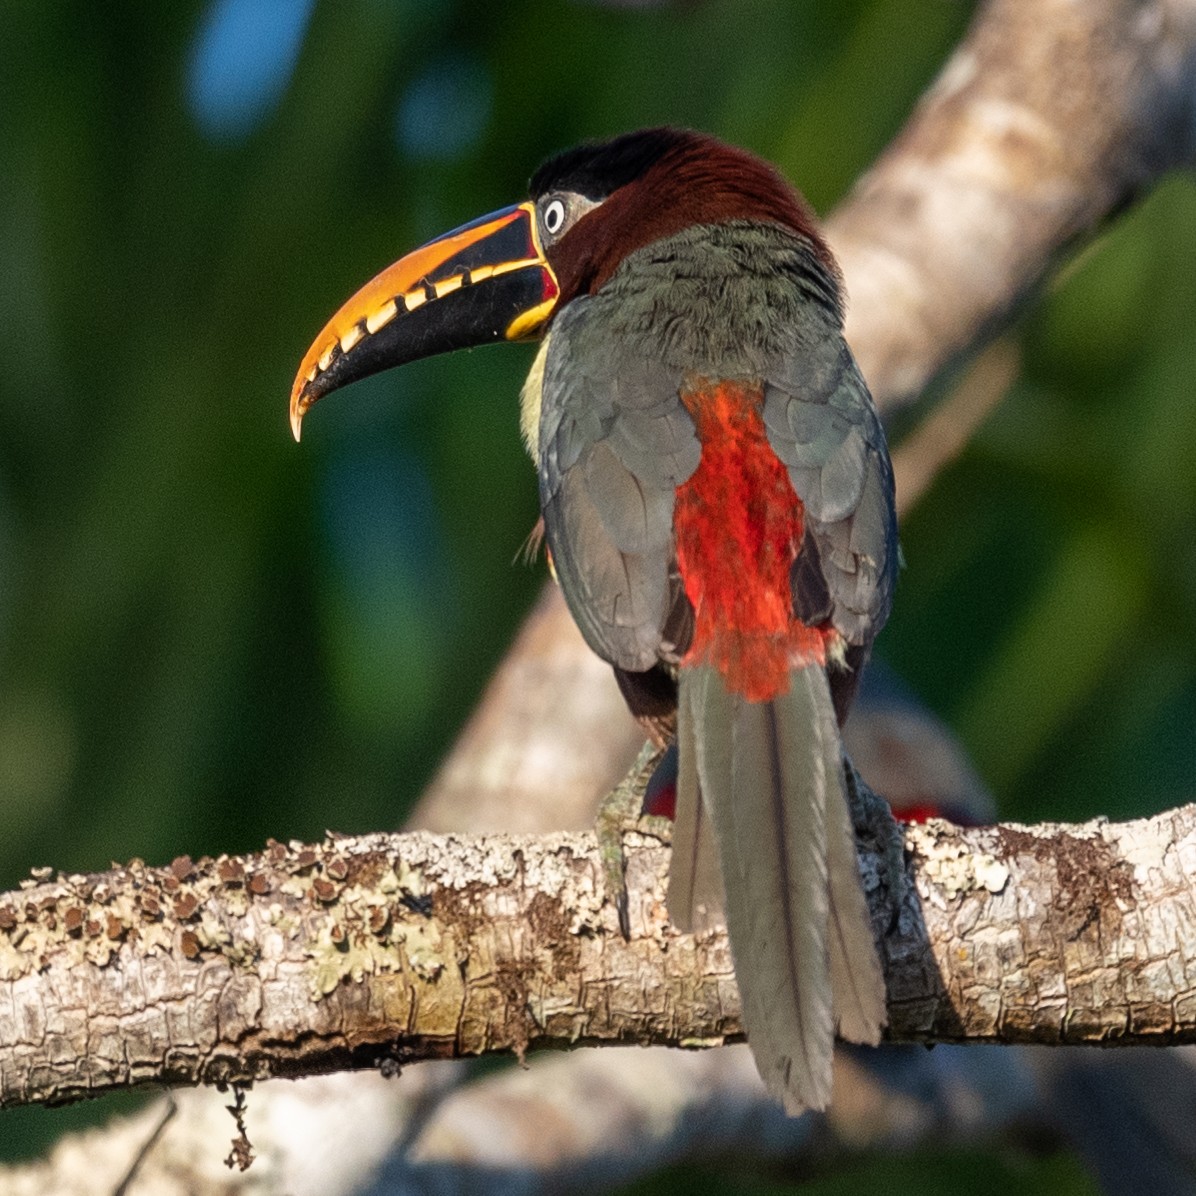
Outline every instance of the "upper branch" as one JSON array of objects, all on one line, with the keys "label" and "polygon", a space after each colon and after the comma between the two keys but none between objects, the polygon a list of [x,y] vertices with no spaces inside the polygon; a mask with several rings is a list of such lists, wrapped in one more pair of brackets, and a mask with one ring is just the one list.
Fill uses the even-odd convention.
[{"label": "upper branch", "polygon": [[1164,171],[1196,161],[1196,4],[1188,0],[990,0],[981,6],[971,28],[905,126],[826,224],[849,286],[848,338],[882,410],[915,398],[937,372],[987,336],[1057,265],[1060,254],[1153,184]]}]

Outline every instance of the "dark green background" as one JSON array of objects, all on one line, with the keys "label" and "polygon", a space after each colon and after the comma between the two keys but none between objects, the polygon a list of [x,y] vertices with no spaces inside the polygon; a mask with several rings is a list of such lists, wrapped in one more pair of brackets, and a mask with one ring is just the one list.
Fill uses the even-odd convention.
[{"label": "dark green background", "polygon": [[[969,20],[969,6],[938,0],[691,3],[645,12],[554,0],[317,3],[292,65],[283,60],[223,111],[197,99],[219,4],[6,4],[0,50],[0,836],[0,885],[11,886],[32,864],[95,870],[115,858],[254,849],[264,840],[396,826],[451,739],[540,584],[541,571],[511,564],[535,516],[534,480],[518,439],[516,393],[531,350],[484,351],[421,363],[332,399],[307,420],[302,448],[290,442],[285,405],[297,361],[330,311],[377,269],[428,236],[522,196],[526,178],[545,154],[586,137],[667,121],[703,127],[774,158],[825,212],[893,134]],[[1013,330],[1026,355],[1021,382],[903,528],[907,565],[879,652],[957,729],[1009,818],[1128,816],[1191,800],[1196,720],[1196,407],[1191,396],[1196,318],[1196,190],[1177,179],[1119,222]],[[63,1123],[63,1115],[35,1110],[0,1118],[0,1136],[22,1154]],[[956,1158],[927,1161],[909,1184],[944,1182]],[[1052,1164],[1053,1191],[1087,1191],[1068,1169]]]}]

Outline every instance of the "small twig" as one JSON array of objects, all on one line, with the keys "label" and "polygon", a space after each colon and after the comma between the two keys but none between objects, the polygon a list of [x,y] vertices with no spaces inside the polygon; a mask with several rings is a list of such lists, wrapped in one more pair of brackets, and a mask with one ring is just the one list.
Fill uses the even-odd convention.
[{"label": "small twig", "polygon": [[918,502],[942,470],[963,451],[977,430],[1008,392],[1020,372],[1021,355],[1017,344],[1008,336],[995,341],[979,355],[951,393],[901,442],[892,455],[896,484],[898,515],[903,519]]},{"label": "small twig", "polygon": [[151,1132],[139,1148],[123,1178],[113,1190],[113,1196],[126,1196],[132,1182],[138,1174],[143,1164],[161,1137],[166,1127],[177,1113],[177,1104],[173,1093],[167,1092],[165,1106]]},{"label": "small twig", "polygon": [[232,1088],[234,1095],[234,1104],[226,1106],[229,1113],[233,1116],[237,1132],[236,1136],[232,1139],[230,1154],[224,1159],[225,1164],[230,1170],[236,1167],[242,1174],[252,1165],[255,1155],[246,1131],[245,1116],[247,1109],[246,1093],[248,1087],[234,1084]]}]

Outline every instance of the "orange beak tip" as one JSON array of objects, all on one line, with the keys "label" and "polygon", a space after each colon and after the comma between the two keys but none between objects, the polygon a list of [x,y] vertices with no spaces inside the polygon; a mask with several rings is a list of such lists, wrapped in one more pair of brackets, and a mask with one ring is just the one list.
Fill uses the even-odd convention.
[{"label": "orange beak tip", "polygon": [[304,401],[301,390],[297,389],[292,396],[289,411],[289,418],[292,434],[296,443],[300,443],[301,435],[301,426],[304,415],[309,404]]}]

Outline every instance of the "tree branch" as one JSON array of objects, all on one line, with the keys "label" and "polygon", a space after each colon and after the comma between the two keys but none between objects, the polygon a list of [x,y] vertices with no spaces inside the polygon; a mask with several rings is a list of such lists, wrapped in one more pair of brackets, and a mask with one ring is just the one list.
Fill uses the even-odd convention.
[{"label": "tree branch", "polygon": [[1164,172],[1196,161],[1196,5],[1190,0],[1036,0],[990,0],[979,7],[973,25],[901,131],[826,224],[849,287],[847,337],[883,413],[916,398],[935,375],[984,340],[1053,272],[1063,254],[1150,187]]},{"label": "tree branch", "polygon": [[[460,837],[413,833],[330,839],[314,847],[272,845],[265,853],[152,869],[137,862],[102,875],[46,878],[0,901],[0,1104],[58,1101],[134,1084],[245,1081],[407,1061],[602,1043],[710,1046],[739,1036],[738,999],[725,935],[681,936],[668,923],[664,900],[668,849],[646,839],[629,853],[633,939],[623,942],[603,893],[591,835]],[[893,1041],[1174,1043],[1196,1039],[1196,895],[1188,879],[1196,858],[1196,806],[1126,824],[961,830],[941,822],[905,830],[908,886],[894,907],[884,888],[887,818],[864,837],[863,870],[883,944]]]}]

